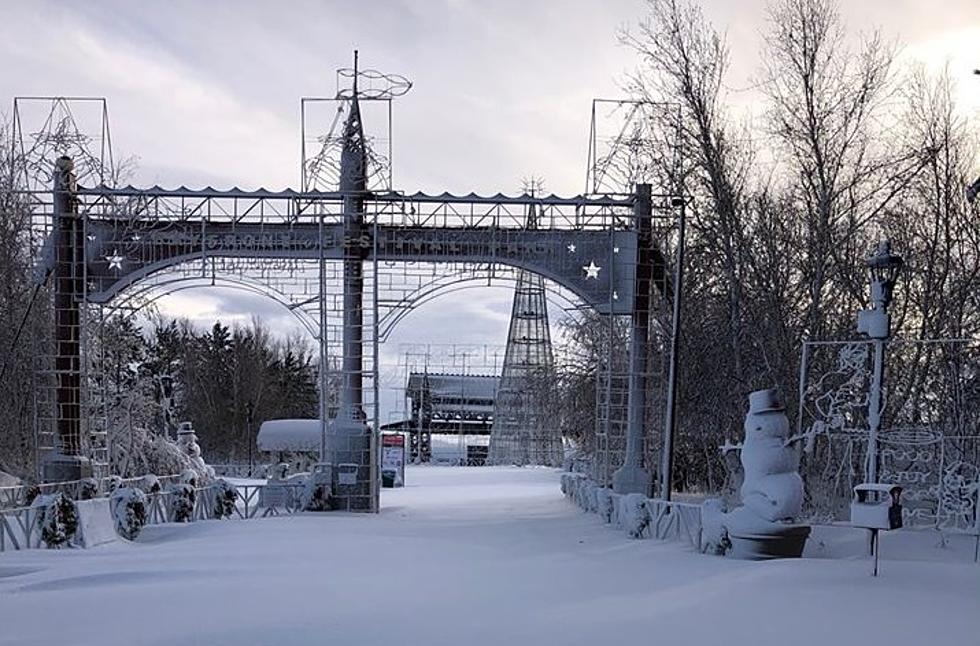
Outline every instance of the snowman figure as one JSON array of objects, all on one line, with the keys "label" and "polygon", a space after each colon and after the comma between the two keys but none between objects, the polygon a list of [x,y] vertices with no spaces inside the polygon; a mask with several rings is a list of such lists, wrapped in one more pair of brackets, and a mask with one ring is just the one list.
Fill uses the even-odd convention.
[{"label": "snowman figure", "polygon": [[[789,423],[776,391],[770,389],[753,392],[749,396],[749,410],[744,423],[745,438],[741,448],[740,459],[745,476],[741,488],[742,505],[726,513],[718,500],[710,500],[702,505],[703,533],[703,550],[719,553],[729,552],[736,558],[761,559],[800,557],[811,527],[795,522],[802,510],[803,482],[798,472],[799,455],[789,435]],[[739,448],[726,446],[726,450]]]},{"label": "snowman figure", "polygon": [[197,440],[197,437],[191,422],[186,421],[180,423],[177,433],[177,443],[181,450],[189,459],[194,471],[208,480],[214,477],[214,473],[212,468],[206,464],[202,456],[202,452]]},{"label": "snowman figure", "polygon": [[774,389],[752,392],[749,397],[749,410],[744,423],[745,438],[741,452],[744,479],[741,490],[743,504],[757,516],[769,522],[792,521],[801,513],[803,498],[803,482],[798,472],[799,454],[789,442],[789,421]]}]

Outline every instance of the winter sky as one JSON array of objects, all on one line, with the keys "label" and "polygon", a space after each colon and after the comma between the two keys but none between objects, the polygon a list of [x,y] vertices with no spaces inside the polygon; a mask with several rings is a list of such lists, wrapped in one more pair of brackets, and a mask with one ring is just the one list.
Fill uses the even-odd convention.
[{"label": "winter sky", "polygon": [[[288,2],[20,2],[0,0],[0,103],[6,113],[15,95],[85,95],[107,97],[115,155],[138,157],[135,183],[283,188],[299,185],[299,98],[335,93],[335,68],[350,66],[352,49],[360,49],[362,66],[405,75],[415,83],[410,93],[396,101],[394,116],[394,171],[396,189],[488,193],[516,191],[525,176],[543,177],[547,190],[568,195],[583,190],[591,98],[620,96],[620,82],[638,63],[633,54],[617,43],[617,31],[643,15],[644,0],[416,0]],[[842,13],[852,31],[867,31],[879,25],[887,36],[904,41],[902,56],[921,60],[934,68],[949,64],[967,114],[980,119],[980,77],[970,74],[980,63],[980,14],[975,0],[866,0],[843,3]],[[407,318],[390,343],[388,355],[401,343],[418,341],[503,344],[512,297],[502,288],[465,292],[465,298],[446,297]],[[704,0],[705,14],[728,34],[733,69],[727,90],[732,101],[751,110],[766,4],[754,1]],[[202,321],[243,320],[255,312],[280,329],[296,325],[295,320],[272,301],[221,291],[186,291],[165,300],[165,309]]]}]

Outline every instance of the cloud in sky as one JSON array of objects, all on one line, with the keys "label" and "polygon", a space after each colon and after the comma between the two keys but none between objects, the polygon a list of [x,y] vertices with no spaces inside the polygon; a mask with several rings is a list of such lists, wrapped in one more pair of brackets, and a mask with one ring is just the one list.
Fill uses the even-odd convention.
[{"label": "cloud in sky", "polygon": [[[620,96],[620,81],[638,64],[634,54],[617,44],[616,31],[643,15],[643,0],[494,0],[432,0],[249,2],[196,2],[136,3],[120,0],[80,3],[46,1],[27,3],[5,0],[0,21],[0,98],[6,106],[17,95],[102,95],[108,98],[116,156],[138,155],[137,183],[281,188],[299,185],[299,97],[335,93],[334,69],[349,66],[353,48],[360,48],[363,66],[409,76],[415,88],[395,102],[394,123],[396,189],[494,193],[518,190],[523,176],[543,176],[548,191],[571,194],[583,189],[591,98]],[[880,25],[888,36],[904,40],[903,59],[923,59],[934,69],[948,60],[967,113],[977,118],[980,107],[980,79],[968,72],[980,64],[980,25],[975,1],[870,0],[842,3],[842,16],[855,34]],[[467,291],[461,296],[445,297],[409,316],[402,328],[410,341],[503,343],[511,299],[506,290]],[[727,35],[731,50],[730,99],[751,107],[754,103],[753,79],[759,66],[760,33],[765,27],[765,4],[755,1],[705,0],[705,12]],[[194,292],[179,293],[162,301],[164,309],[200,320],[244,320],[257,311],[283,329],[293,329],[296,320],[278,305],[235,292]]]}]

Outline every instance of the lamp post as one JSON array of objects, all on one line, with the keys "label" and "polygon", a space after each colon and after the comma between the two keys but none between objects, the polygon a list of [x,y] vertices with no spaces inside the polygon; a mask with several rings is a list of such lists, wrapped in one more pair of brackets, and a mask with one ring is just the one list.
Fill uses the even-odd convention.
[{"label": "lamp post", "polygon": [[888,308],[892,300],[893,290],[904,263],[902,257],[892,253],[889,240],[879,242],[876,252],[866,261],[869,272],[871,299],[871,308],[859,312],[857,322],[858,332],[865,334],[871,339],[874,349],[874,361],[868,408],[869,431],[865,481],[871,483],[878,482],[878,436],[881,424],[884,362],[885,347],[890,338],[891,330]]}]

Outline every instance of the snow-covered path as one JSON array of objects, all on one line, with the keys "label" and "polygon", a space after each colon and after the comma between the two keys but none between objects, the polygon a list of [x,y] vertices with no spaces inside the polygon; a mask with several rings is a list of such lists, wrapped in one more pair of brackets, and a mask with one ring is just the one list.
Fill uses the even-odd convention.
[{"label": "snow-covered path", "polygon": [[748,645],[980,643],[980,567],[970,562],[883,561],[881,578],[871,579],[864,561],[815,559],[751,564],[691,553],[681,545],[631,540],[565,501],[558,490],[558,473],[546,469],[409,468],[406,489],[383,492],[384,511],[377,516],[330,514],[148,528],[137,544],[119,544],[88,550],[0,554],[0,644],[166,645],[409,644],[709,644]]}]

